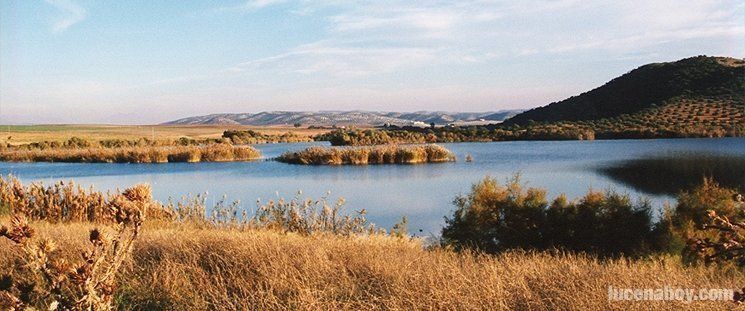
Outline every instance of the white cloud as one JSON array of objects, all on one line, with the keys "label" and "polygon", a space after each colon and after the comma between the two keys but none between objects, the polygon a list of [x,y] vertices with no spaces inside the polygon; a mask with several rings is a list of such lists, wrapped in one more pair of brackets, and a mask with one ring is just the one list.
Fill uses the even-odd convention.
[{"label": "white cloud", "polygon": [[363,76],[378,73],[391,73],[403,68],[410,68],[432,63],[437,61],[437,50],[418,48],[375,48],[343,47],[323,42],[299,47],[290,52],[265,58],[253,60],[239,64],[228,70],[235,72],[245,72],[270,71],[284,73],[315,74],[324,74],[335,77]]},{"label": "white cloud", "polygon": [[288,2],[288,0],[250,0],[238,5],[222,6],[217,8],[213,11],[220,12],[228,11],[241,12],[252,12],[271,6],[279,4]]},{"label": "white cloud", "polygon": [[245,5],[245,7],[252,8],[261,8],[281,3],[286,2],[286,0],[251,0],[253,1],[248,1]]},{"label": "white cloud", "polygon": [[[588,56],[604,60],[617,60],[639,65],[649,61],[674,60],[681,57],[707,53],[689,48],[691,42],[703,42],[741,38],[745,35],[745,25],[741,24],[742,12],[734,1],[722,0],[681,2],[664,0],[660,2],[636,1],[623,2],[611,1],[543,0],[514,2],[477,0],[455,2],[367,1],[299,1],[287,6],[288,14],[299,12],[327,21],[321,40],[300,45],[277,54],[246,61],[225,70],[226,81],[269,81],[282,85],[283,91],[265,90],[266,94],[256,89],[242,92],[266,101],[295,103],[311,98],[310,94],[317,94],[318,99],[335,94],[349,101],[368,105],[378,100],[388,103],[403,103],[408,98],[416,98],[417,103],[444,103],[468,92],[470,101],[485,103],[491,100],[509,99],[513,102],[541,102],[529,92],[518,92],[519,85],[506,85],[503,81],[518,80],[528,84],[538,81],[551,81],[545,66],[552,66],[556,61],[570,57],[577,65]],[[608,80],[588,81],[589,77],[577,77],[576,81],[566,81],[563,94],[570,94]],[[469,83],[464,81],[485,83],[467,88],[448,88],[447,85]],[[276,3],[268,1],[250,5],[258,10]],[[535,93],[545,96],[563,93],[557,90]],[[420,93],[400,91],[417,87],[426,91]],[[728,49],[727,44],[720,44],[712,53]],[[592,78],[608,79],[616,74],[596,75]],[[373,93],[362,91],[371,86],[378,88]],[[546,97],[545,103],[561,97]],[[289,91],[297,96],[278,95]],[[480,72],[473,67],[489,68]],[[447,93],[433,90],[448,90],[456,93]]]},{"label": "white cloud", "polygon": [[45,0],[48,4],[52,5],[57,8],[64,15],[52,24],[52,31],[57,34],[66,30],[71,26],[82,21],[86,18],[87,14],[86,9],[75,3],[69,0]]},{"label": "white cloud", "polygon": [[[244,63],[233,68],[237,70],[262,63],[279,71],[303,72],[307,73],[324,72],[341,75],[355,75],[392,72],[398,69],[432,65],[433,60],[438,64],[493,61],[506,57],[539,57],[553,54],[596,50],[621,57],[634,50],[652,49],[662,44],[712,38],[742,36],[745,26],[739,20],[735,2],[726,0],[698,1],[599,1],[591,3],[573,0],[548,1],[544,0],[511,2],[474,0],[451,3],[416,3],[409,1],[298,1],[289,11],[310,14],[330,7],[334,13],[324,17],[328,22],[326,38],[315,43],[298,47],[277,55]],[[255,8],[262,8],[284,0],[251,1],[246,5]]]}]

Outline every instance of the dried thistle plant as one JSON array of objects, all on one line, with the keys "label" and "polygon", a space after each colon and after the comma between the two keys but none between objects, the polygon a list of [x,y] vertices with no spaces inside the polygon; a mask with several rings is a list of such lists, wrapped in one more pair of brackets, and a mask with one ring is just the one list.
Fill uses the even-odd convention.
[{"label": "dried thistle plant", "polygon": [[12,276],[5,276],[0,279],[0,309],[23,310],[33,307],[41,307],[53,310],[111,310],[116,287],[115,276],[130,253],[133,243],[139,235],[146,211],[153,204],[149,186],[139,185],[125,191],[111,200],[109,206],[116,222],[110,233],[97,229],[91,230],[89,237],[91,248],[82,253],[82,263],[70,264],[58,255],[56,242],[49,239],[34,239],[34,231],[29,225],[26,216],[15,216],[8,227],[4,226],[0,227],[0,235],[9,239],[22,251],[23,267],[28,276],[16,278]]},{"label": "dried thistle plant", "polygon": [[689,247],[705,260],[706,263],[717,262],[733,262],[741,267],[745,267],[745,222],[741,221],[732,221],[725,216],[720,216],[713,210],[708,211],[709,223],[703,225],[703,230],[708,231],[714,231],[717,235],[713,239],[708,237],[689,240]]},{"label": "dried thistle plant", "polygon": [[124,199],[134,202],[148,202],[145,211],[148,219],[161,219],[170,220],[175,217],[172,210],[152,201],[152,191],[148,185],[137,185],[118,193],[112,193],[96,191],[92,188],[85,188],[72,182],[66,182],[60,181],[48,186],[38,182],[24,186],[19,179],[10,175],[7,179],[0,175],[0,213],[6,211],[12,215],[23,215],[31,220],[42,220],[54,223],[59,222],[93,222],[107,224],[116,224],[121,222],[121,215],[117,216],[118,208],[111,208],[121,205],[119,201]]}]

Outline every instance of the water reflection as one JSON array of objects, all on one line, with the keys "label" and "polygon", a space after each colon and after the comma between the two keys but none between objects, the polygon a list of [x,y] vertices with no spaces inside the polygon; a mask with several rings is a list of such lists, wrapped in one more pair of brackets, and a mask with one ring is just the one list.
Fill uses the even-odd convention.
[{"label": "water reflection", "polygon": [[711,178],[723,186],[745,191],[745,156],[739,155],[716,155],[696,153],[682,153],[669,155],[619,161],[607,166],[598,167],[599,172],[611,178],[645,193],[656,194],[674,195],[683,190],[688,190],[702,183],[703,178]]}]

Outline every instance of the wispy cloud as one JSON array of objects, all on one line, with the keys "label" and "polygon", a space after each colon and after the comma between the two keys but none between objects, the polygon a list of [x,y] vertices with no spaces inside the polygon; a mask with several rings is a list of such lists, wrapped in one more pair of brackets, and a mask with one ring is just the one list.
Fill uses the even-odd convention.
[{"label": "wispy cloud", "polygon": [[66,30],[71,26],[82,21],[86,18],[87,14],[86,9],[77,4],[72,1],[68,0],[44,0],[49,4],[57,8],[62,14],[62,15],[57,21],[52,24],[52,31],[57,34]]}]

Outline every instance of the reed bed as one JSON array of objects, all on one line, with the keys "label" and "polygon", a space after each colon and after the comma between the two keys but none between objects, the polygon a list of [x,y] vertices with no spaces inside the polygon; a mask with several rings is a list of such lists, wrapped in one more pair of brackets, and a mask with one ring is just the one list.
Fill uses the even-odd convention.
[{"label": "reed bed", "polygon": [[300,199],[299,193],[294,199],[271,200],[264,204],[257,203],[256,212],[250,215],[243,209],[239,209],[238,202],[227,202],[225,198],[208,207],[205,196],[198,195],[164,203],[153,200],[151,186],[144,184],[139,184],[122,191],[106,192],[96,191],[93,187],[85,188],[72,182],[64,182],[60,181],[48,186],[38,182],[23,185],[20,180],[12,176],[5,178],[0,175],[0,215],[21,215],[25,218],[53,223],[86,222],[105,224],[116,223],[118,207],[123,197],[142,202],[142,212],[149,222],[158,225],[177,225],[181,227],[216,229],[264,229],[308,235],[321,232],[343,235],[384,233],[384,231],[367,222],[364,210],[349,214],[344,209],[344,198],[333,202],[324,197],[317,200]]},{"label": "reed bed", "polygon": [[149,146],[127,147],[114,147],[110,148],[104,147],[62,148],[27,149],[5,149],[0,152],[0,161],[23,162],[65,162],[88,163],[155,163],[178,162],[210,162],[243,161],[253,160],[261,157],[261,153],[253,147],[247,146],[235,146],[228,144],[217,143],[206,145],[172,146]]},{"label": "reed bed", "polygon": [[398,145],[388,145],[364,147],[311,147],[298,152],[286,152],[276,159],[279,161],[292,164],[315,165],[355,165],[378,164],[412,164],[427,163],[448,162],[455,161],[455,156],[447,149],[438,145],[431,144],[427,145],[410,145],[406,146]]}]

